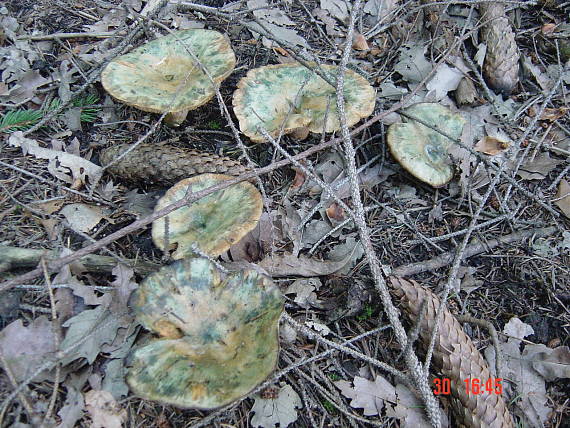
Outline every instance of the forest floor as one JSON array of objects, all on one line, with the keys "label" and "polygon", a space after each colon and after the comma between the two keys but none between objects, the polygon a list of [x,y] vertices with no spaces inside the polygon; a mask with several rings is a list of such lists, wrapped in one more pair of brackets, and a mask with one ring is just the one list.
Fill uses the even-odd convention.
[{"label": "forest floor", "polygon": [[[507,406],[516,427],[569,427],[570,413],[570,24],[570,1],[506,2],[507,18],[491,16],[485,2],[431,2],[415,0],[367,0],[355,14],[344,0],[153,1],[135,0],[5,0],[0,5],[0,282],[0,426],[13,427],[281,427],[438,426],[430,405],[440,404],[442,426],[459,426],[458,396],[480,403],[495,394]],[[151,154],[139,157],[121,174],[101,164],[103,150],[122,144],[153,144],[161,150],[190,149],[228,157],[247,167],[238,180],[249,182],[263,194],[263,213],[257,228],[210,263],[231,269],[235,262],[255,264],[274,280],[283,297],[277,366],[262,385],[251,384],[248,395],[212,411],[188,409],[138,397],[126,383],[134,351],[153,338],[127,300],[150,273],[173,263],[171,252],[163,253],[151,238],[153,208],[169,187],[170,169],[182,168],[180,161],[149,167]],[[304,140],[278,132],[263,143],[251,142],[234,112],[233,93],[249,70],[273,64],[290,64],[300,60],[313,70],[317,63],[341,66],[367,80],[376,92],[374,110],[361,120],[332,133],[311,133]],[[179,127],[165,126],[162,115],[133,108],[110,96],[101,84],[101,72],[113,59],[172,31],[204,28],[224,33],[235,53],[236,65],[209,102],[191,112]],[[461,133],[452,140],[444,162],[452,165],[453,178],[435,189],[407,172],[388,149],[389,128],[415,122],[414,141],[450,123],[419,124],[407,108],[420,102],[444,107],[464,124]],[[470,351],[462,357],[468,367],[482,353],[491,371],[472,373],[458,361],[449,362],[459,375],[438,360],[454,330],[466,333]],[[433,292],[447,303],[439,328],[434,331],[435,313],[397,291],[399,282]],[[485,71],[485,55],[517,69],[511,90],[499,92]],[[491,21],[501,20],[516,43],[496,53],[483,33]],[[424,361],[432,334],[435,340],[429,375],[418,373],[413,361]],[[288,95],[276,87],[275,96],[253,101],[279,103]],[[324,115],[338,114],[334,88]],[[420,387],[427,383],[431,389],[445,388],[435,398]],[[452,391],[445,392],[446,379],[452,377]],[[454,316],[463,328],[451,328]]]}]

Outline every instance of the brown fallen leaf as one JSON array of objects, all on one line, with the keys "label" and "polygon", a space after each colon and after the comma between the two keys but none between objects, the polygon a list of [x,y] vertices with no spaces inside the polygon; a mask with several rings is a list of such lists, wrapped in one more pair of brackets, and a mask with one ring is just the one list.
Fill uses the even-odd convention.
[{"label": "brown fallen leaf", "polygon": [[80,203],[75,203],[67,205],[61,209],[61,213],[69,223],[73,230],[83,232],[88,232],[96,226],[101,220],[105,218],[109,220],[106,215],[106,209],[102,207]]},{"label": "brown fallen leaf", "polygon": [[532,367],[544,377],[548,381],[553,381],[560,378],[570,378],[570,348],[567,346],[560,346],[553,349],[541,344],[536,345],[526,345],[526,346],[523,352],[523,358],[532,361]]},{"label": "brown fallen leaf", "polygon": [[517,172],[518,175],[524,180],[542,180],[562,162],[557,159],[551,158],[548,152],[543,152],[532,158],[528,158]]},{"label": "brown fallen leaf", "polygon": [[289,54],[286,50],[278,46],[274,46],[272,49],[276,54],[287,57]]},{"label": "brown fallen leaf", "polygon": [[499,154],[503,152],[509,148],[509,143],[501,140],[495,137],[485,136],[476,144],[474,148],[476,151],[484,153],[493,156]]},{"label": "brown fallen leaf", "polygon": [[[17,382],[21,382],[33,373],[56,351],[55,342],[55,337],[51,321],[44,316],[40,316],[26,326],[23,325],[22,319],[18,319],[7,326],[0,332],[0,347],[3,357],[10,368]],[[49,373],[44,371],[37,375],[33,380],[37,382],[50,378]]]},{"label": "brown fallen leaf", "polygon": [[564,214],[566,217],[570,218],[570,185],[567,180],[563,179],[560,182],[556,196],[556,200],[555,203]]},{"label": "brown fallen leaf", "polygon": [[291,185],[291,190],[295,190],[298,189],[305,183],[306,179],[306,175],[301,169],[296,167],[292,167],[292,168],[295,172],[295,176]]},{"label": "brown fallen leaf", "polygon": [[325,211],[327,216],[333,225],[336,225],[340,223],[345,220],[345,213],[343,208],[336,202],[335,202],[329,206]]},{"label": "brown fallen leaf", "polygon": [[570,108],[563,107],[559,108],[545,108],[543,112],[540,117],[540,120],[544,120],[552,122],[557,120],[564,116],[565,116],[569,109]]},{"label": "brown fallen leaf", "polygon": [[294,139],[300,141],[302,141],[308,138],[310,131],[308,127],[304,126],[305,127],[300,127],[293,130],[289,135]]},{"label": "brown fallen leaf", "polygon": [[368,50],[369,46],[365,38],[361,33],[355,32],[354,34],[353,43],[352,45],[353,49],[361,51]]},{"label": "brown fallen leaf", "polygon": [[274,277],[298,276],[307,277],[313,277],[333,274],[343,268],[351,260],[354,250],[354,248],[346,257],[339,261],[326,261],[318,260],[304,256],[295,257],[291,253],[287,253],[280,255],[274,255],[264,258],[258,265]]}]

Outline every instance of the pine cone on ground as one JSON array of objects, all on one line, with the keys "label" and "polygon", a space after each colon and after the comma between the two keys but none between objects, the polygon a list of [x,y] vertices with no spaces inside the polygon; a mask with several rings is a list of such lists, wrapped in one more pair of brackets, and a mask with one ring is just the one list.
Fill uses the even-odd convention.
[{"label": "pine cone on ground", "polygon": [[[169,146],[162,144],[141,144],[116,163],[108,167],[110,173],[125,180],[132,181],[144,181],[169,186],[185,178],[204,173],[217,173],[238,176],[249,170],[237,161],[230,158],[196,150]],[[116,158],[128,149],[130,145],[122,144],[105,149],[99,154],[100,163],[104,166],[108,165]]]},{"label": "pine cone on ground", "polygon": [[510,94],[518,82],[519,64],[519,53],[512,28],[505,11],[504,4],[500,3],[485,2],[479,5],[482,23],[485,22],[480,31],[481,41],[487,44],[487,49],[485,59],[483,65],[483,74],[488,85],[493,89],[506,95]]},{"label": "pine cone on ground", "polygon": [[[469,337],[463,330],[459,323],[449,310],[445,309],[440,325],[434,348],[433,359],[434,366],[441,372],[442,378],[449,378],[451,382],[451,398],[454,414],[460,427],[473,428],[514,428],[514,424],[502,395],[493,393],[468,394],[464,383],[465,379],[477,379],[483,384],[488,380],[493,378],[486,362]],[[400,301],[402,308],[413,321],[420,318],[420,308],[425,300],[425,311],[420,327],[420,336],[424,345],[428,346],[431,333],[435,324],[436,314],[441,300],[429,290],[412,281],[391,277],[392,292]]]}]

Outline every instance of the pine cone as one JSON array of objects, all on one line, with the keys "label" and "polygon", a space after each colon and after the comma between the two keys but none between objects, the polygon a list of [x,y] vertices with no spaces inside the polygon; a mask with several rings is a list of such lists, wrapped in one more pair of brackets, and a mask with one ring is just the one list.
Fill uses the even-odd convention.
[{"label": "pine cone", "polygon": [[[454,316],[445,308],[434,347],[433,361],[436,368],[441,371],[442,377],[449,378],[451,382],[451,399],[453,410],[459,426],[470,428],[514,428],[514,424],[503,397],[499,394],[490,393],[478,394],[467,394],[464,379],[479,379],[483,384],[492,377],[488,365]],[[440,303],[440,299],[429,290],[412,281],[408,281],[401,278],[391,278],[392,291],[399,299],[404,310],[413,321],[419,319],[419,314],[422,303],[425,299],[425,311],[420,328],[420,338],[427,347],[435,322],[436,313]]]},{"label": "pine cone", "polygon": [[483,65],[483,74],[489,86],[493,89],[508,95],[514,88],[518,81],[519,65],[519,53],[514,34],[505,11],[504,5],[500,3],[485,2],[480,4],[480,12],[482,21],[486,23],[481,29],[480,35],[482,42],[487,43],[487,49],[485,59]]},{"label": "pine cone", "polygon": [[[244,166],[230,158],[191,149],[187,149],[159,144],[141,144],[119,161],[108,168],[109,173],[129,181],[146,181],[169,186],[185,178],[204,173],[217,173],[238,176],[249,170]],[[123,144],[104,149],[99,156],[100,162],[104,167],[129,148],[129,144]]]}]

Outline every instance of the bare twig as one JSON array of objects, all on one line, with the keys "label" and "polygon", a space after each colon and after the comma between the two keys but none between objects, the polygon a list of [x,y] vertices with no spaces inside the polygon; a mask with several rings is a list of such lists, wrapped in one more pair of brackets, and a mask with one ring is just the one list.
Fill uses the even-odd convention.
[{"label": "bare twig", "polygon": [[[492,250],[498,246],[518,242],[533,236],[542,237],[549,236],[556,232],[557,228],[552,226],[543,228],[520,231],[498,238],[492,239],[484,242],[477,241],[467,246],[463,254],[464,259]],[[429,260],[410,264],[398,267],[393,270],[392,274],[399,277],[407,277],[415,275],[419,273],[436,270],[449,265],[453,260],[455,252],[450,251]]]}]

